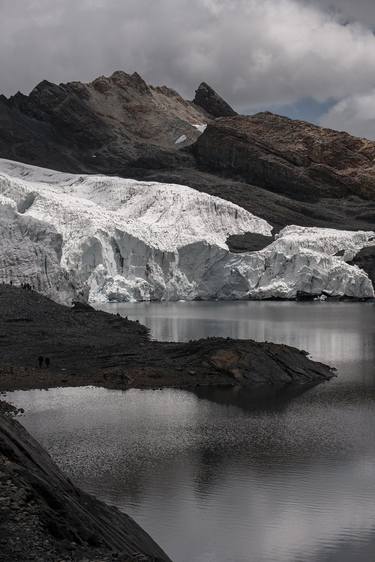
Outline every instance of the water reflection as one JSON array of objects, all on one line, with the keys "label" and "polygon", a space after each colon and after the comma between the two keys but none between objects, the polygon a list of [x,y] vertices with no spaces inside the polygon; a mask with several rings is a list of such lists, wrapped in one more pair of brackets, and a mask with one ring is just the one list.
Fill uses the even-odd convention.
[{"label": "water reflection", "polygon": [[374,358],[374,348],[375,326],[374,319],[375,305],[371,303],[304,303],[282,302],[229,302],[225,303],[201,302],[192,303],[132,303],[100,305],[102,309],[138,320],[149,327],[153,338],[165,341],[186,341],[203,337],[218,336],[284,343],[308,350],[315,359],[331,363],[337,361],[341,363],[369,360]]},{"label": "water reflection", "polygon": [[176,562],[373,562],[375,549],[375,349],[373,305],[353,304],[227,303],[223,304],[203,303],[127,306],[125,312],[152,327],[154,338],[180,340],[209,335],[248,337],[289,343],[305,348],[316,358],[338,366],[338,378],[301,393],[301,389],[276,392],[271,397],[230,390],[209,391],[199,388],[197,394],[173,390],[120,392],[101,389],[61,389],[12,393],[12,401],[28,410],[22,422],[38,437],[60,464],[82,487],[134,516],[158,541]]},{"label": "water reflection", "polygon": [[309,385],[278,387],[263,387],[255,389],[246,389],[238,387],[232,388],[218,388],[214,389],[206,387],[198,387],[192,391],[198,398],[208,400],[226,406],[231,405],[246,411],[250,411],[254,413],[258,411],[263,412],[280,412],[288,407],[290,401],[298,397],[317,386],[315,383]]},{"label": "water reflection", "polygon": [[375,518],[375,445],[374,440],[375,420],[373,403],[329,404],[315,400],[307,393],[280,410],[248,411],[235,404],[232,396],[226,404],[224,394],[220,398],[221,404],[181,391],[130,391],[125,393],[89,388],[14,393],[12,399],[19,404],[29,403],[24,422],[75,480],[87,490],[130,513],[151,532],[176,560],[184,562],[230,561],[243,562],[254,560],[262,562],[319,561],[323,559],[341,561],[348,541],[356,550],[357,560],[371,562],[366,553],[372,541]]}]

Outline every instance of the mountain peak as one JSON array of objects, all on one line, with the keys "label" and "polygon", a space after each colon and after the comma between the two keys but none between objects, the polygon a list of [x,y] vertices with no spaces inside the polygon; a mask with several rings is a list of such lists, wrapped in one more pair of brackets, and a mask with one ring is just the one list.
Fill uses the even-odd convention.
[{"label": "mountain peak", "polygon": [[199,86],[195,93],[194,104],[199,106],[207,112],[214,117],[227,117],[237,115],[237,114],[229,104],[210,86],[206,82],[202,82]]}]

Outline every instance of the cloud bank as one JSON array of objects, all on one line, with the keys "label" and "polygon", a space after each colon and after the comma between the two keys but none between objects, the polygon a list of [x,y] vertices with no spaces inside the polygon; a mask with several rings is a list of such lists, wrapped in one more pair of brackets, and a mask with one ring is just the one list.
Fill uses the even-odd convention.
[{"label": "cloud bank", "polygon": [[157,84],[166,83],[190,98],[200,81],[206,80],[221,93],[239,110],[255,111],[268,105],[275,108],[296,103],[301,99],[310,98],[320,104],[332,99],[338,104],[322,118],[322,122],[342,124],[355,129],[356,110],[352,108],[348,117],[349,105],[375,95],[375,37],[371,27],[375,22],[375,6],[367,0],[352,2],[348,0],[87,0],[18,0],[0,0],[0,91],[8,96],[19,90],[27,92],[39,81],[46,79],[56,82],[75,80],[88,81],[101,74],[108,74],[117,69],[140,72],[147,81]]},{"label": "cloud bank", "polygon": [[365,94],[349,97],[340,101],[331,108],[326,114],[321,117],[320,122],[323,126],[339,130],[349,131],[354,135],[371,139],[375,139],[375,89]]}]

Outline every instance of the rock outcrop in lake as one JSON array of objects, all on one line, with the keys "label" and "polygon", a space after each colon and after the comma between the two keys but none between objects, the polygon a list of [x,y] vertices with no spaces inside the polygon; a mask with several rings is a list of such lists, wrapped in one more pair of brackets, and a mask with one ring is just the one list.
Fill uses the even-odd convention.
[{"label": "rock outcrop in lake", "polygon": [[58,562],[65,560],[100,562],[120,561],[127,562],[171,562],[169,558],[151,538],[132,518],[112,507],[106,505],[80,490],[60,471],[46,452],[17,421],[0,413],[0,560],[7,562],[17,562],[29,560],[42,560],[50,562]]}]

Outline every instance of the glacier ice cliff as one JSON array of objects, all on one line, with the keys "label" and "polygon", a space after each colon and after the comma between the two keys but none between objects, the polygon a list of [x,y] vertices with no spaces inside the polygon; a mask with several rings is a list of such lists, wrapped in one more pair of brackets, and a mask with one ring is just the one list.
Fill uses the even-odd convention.
[{"label": "glacier ice cliff", "polygon": [[372,284],[365,271],[347,263],[375,237],[373,232],[357,232],[288,226],[278,234],[273,242],[260,251],[238,254],[230,253],[226,243],[228,236],[248,232],[269,236],[272,232],[271,225],[234,204],[181,185],[144,182],[114,177],[66,174],[6,160],[0,160],[0,281],[19,283],[28,282],[41,292],[60,302],[68,302],[80,296],[94,302],[118,301],[200,299],[295,298],[298,292],[369,298],[375,296]]}]

